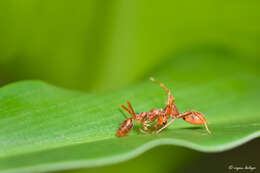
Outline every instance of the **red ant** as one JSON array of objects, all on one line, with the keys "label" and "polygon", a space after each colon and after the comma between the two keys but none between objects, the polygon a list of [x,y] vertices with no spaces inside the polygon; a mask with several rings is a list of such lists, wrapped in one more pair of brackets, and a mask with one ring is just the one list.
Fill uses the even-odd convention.
[{"label": "red ant", "polygon": [[[204,125],[206,129],[209,134],[211,133],[208,128],[207,125],[205,116],[202,113],[191,110],[192,111],[186,111],[182,113],[179,113],[178,109],[174,103],[175,102],[175,98],[171,95],[170,91],[166,88],[164,84],[157,81],[153,78],[151,76],[150,80],[160,85],[168,94],[168,98],[166,107],[163,109],[158,110],[154,109],[151,109],[150,112],[144,112],[137,114],[136,115],[132,106],[128,100],[127,102],[128,108],[121,104],[120,106],[127,112],[131,115],[131,118],[127,118],[120,126],[117,132],[117,136],[120,137],[124,136],[128,133],[129,133],[133,126],[133,120],[134,122],[135,120],[136,124],[141,124],[143,128],[139,128],[140,131],[145,134],[149,132],[152,133],[158,133],[164,129],[172,123],[175,119],[179,119],[181,118],[187,122],[195,125],[204,124]],[[169,122],[167,120],[171,118],[172,118]],[[152,127],[155,130],[151,130]]]}]

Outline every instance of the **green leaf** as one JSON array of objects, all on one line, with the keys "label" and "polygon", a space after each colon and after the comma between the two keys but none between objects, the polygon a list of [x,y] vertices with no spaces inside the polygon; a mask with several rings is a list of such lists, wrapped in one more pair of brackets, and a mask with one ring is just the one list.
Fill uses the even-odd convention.
[{"label": "green leaf", "polygon": [[[39,81],[28,81],[11,84],[0,89],[0,172],[26,172],[49,171],[102,165],[120,162],[136,156],[155,146],[166,144],[172,144],[206,152],[217,152],[227,150],[242,144],[260,135],[259,96],[260,83],[257,68],[258,63],[249,63],[227,54],[219,55],[207,53],[192,53],[195,55],[180,55],[176,58],[165,63],[157,66],[138,83],[127,88],[103,94],[89,94],[62,89]],[[131,131],[128,136],[119,139],[114,135],[127,114],[120,110],[119,104],[125,103],[127,99],[131,101],[136,112],[148,111],[152,108],[160,108],[164,106],[167,98],[166,94],[160,87],[148,80],[151,75],[166,85],[172,92],[176,99],[176,104],[181,112],[192,109],[205,113],[212,135],[208,134],[202,126],[191,125],[179,119],[159,134],[152,134],[144,135],[138,132],[138,127]]]}]

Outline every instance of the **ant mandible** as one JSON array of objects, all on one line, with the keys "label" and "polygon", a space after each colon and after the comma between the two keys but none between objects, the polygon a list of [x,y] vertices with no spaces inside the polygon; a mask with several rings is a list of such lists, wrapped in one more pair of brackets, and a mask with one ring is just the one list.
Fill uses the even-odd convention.
[{"label": "ant mandible", "polygon": [[[151,76],[150,80],[158,84],[167,92],[168,96],[167,104],[165,108],[160,110],[152,109],[148,112],[144,112],[136,114],[130,102],[128,100],[127,102],[128,108],[121,104],[120,106],[128,113],[132,116],[131,117],[126,119],[120,126],[117,132],[117,136],[120,137],[124,136],[128,133],[129,133],[133,126],[133,122],[134,120],[136,124],[141,124],[143,128],[144,129],[140,128],[138,129],[143,133],[158,133],[167,127],[176,119],[182,119],[191,124],[197,125],[204,124],[205,128],[209,134],[211,133],[207,126],[206,120],[205,116],[201,113],[193,110],[182,112],[184,113],[179,113],[178,109],[174,103],[176,99],[172,96],[170,91],[166,88],[164,84],[157,81],[153,78]],[[168,123],[168,121],[171,117],[171,119]],[[151,130],[152,127],[155,130]]]}]

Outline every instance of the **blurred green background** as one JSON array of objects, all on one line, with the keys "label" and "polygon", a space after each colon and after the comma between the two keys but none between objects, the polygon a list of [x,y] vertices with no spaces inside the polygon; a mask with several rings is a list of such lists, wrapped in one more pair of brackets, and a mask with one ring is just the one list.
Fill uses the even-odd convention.
[{"label": "blurred green background", "polygon": [[[149,0],[79,0],[73,1],[63,0],[0,0],[0,84],[3,85],[7,83],[20,80],[39,79],[63,87],[91,92],[103,92],[125,87],[144,78],[148,72],[167,59],[172,58],[181,53],[194,52],[212,52],[216,54],[226,52],[248,61],[259,63],[260,46],[260,1],[254,0],[247,1],[237,0],[199,0],[195,1],[189,0],[180,1],[172,0],[159,1]],[[166,172],[191,162],[193,158],[203,157],[199,153],[175,147],[170,148],[160,147],[139,158],[146,165],[160,153],[169,153],[157,161],[159,165],[165,165],[163,171],[155,166],[144,168],[137,162],[130,161],[128,165],[134,165],[131,170],[125,170],[125,172],[131,172],[135,169],[151,170],[148,172]],[[102,172],[113,171],[116,167],[102,168]],[[169,161],[176,163],[171,165]],[[89,169],[83,172],[93,171]]]},{"label": "blurred green background", "polygon": [[259,57],[260,29],[260,2],[256,0],[245,1],[239,0],[213,0],[209,1],[203,0],[168,1],[138,0],[112,0],[108,1],[102,0],[78,0],[74,1],[64,0],[22,0],[0,0],[0,80],[2,84],[13,81],[27,79],[41,79],[60,86],[89,91],[100,91],[118,88],[134,82],[142,77],[144,72],[148,71],[159,62],[166,58],[179,52],[186,52],[190,49],[207,49],[208,45],[218,48],[224,49],[253,60]]}]

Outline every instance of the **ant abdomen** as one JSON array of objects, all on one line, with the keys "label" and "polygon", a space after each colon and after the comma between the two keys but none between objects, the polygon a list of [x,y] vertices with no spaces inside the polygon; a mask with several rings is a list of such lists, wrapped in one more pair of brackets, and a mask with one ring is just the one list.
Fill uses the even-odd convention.
[{"label": "ant abdomen", "polygon": [[190,114],[188,114],[182,118],[185,120],[185,121],[191,124],[196,125],[204,124],[206,121],[205,117],[202,113],[193,111],[186,111]]},{"label": "ant abdomen", "polygon": [[125,120],[120,126],[117,132],[117,136],[120,137],[124,136],[129,133],[133,126],[132,118],[129,118]]}]

